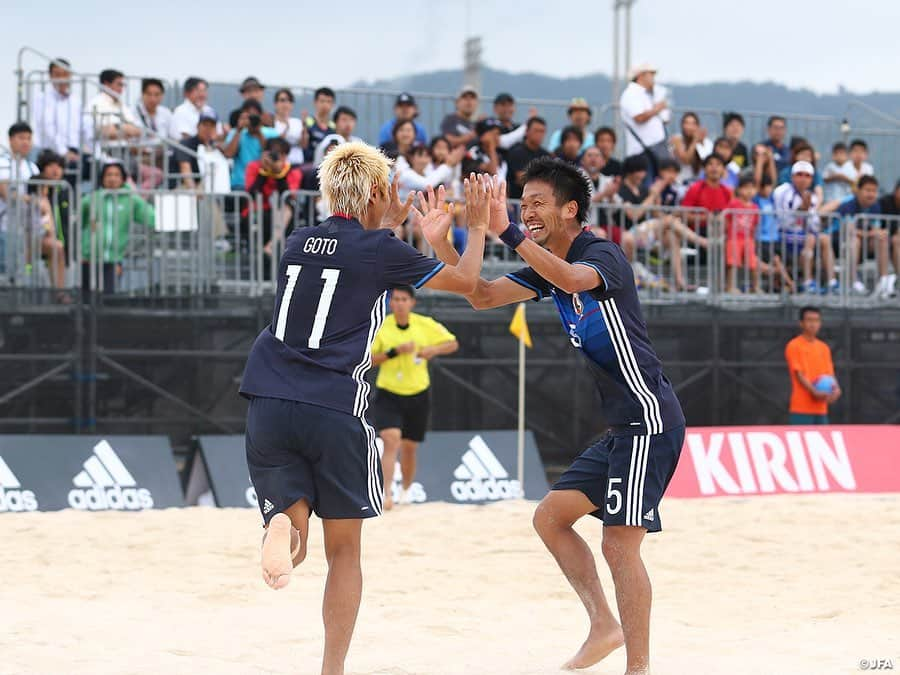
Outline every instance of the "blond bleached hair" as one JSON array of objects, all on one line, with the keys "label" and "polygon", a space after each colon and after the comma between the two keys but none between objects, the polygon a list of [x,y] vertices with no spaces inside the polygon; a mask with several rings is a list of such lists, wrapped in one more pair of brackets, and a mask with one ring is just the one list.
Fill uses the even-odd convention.
[{"label": "blond bleached hair", "polygon": [[350,142],[339,145],[326,155],[318,169],[321,192],[331,213],[342,213],[358,218],[365,216],[374,185],[381,194],[388,195],[390,190],[389,175],[393,162],[378,149],[363,142]]}]

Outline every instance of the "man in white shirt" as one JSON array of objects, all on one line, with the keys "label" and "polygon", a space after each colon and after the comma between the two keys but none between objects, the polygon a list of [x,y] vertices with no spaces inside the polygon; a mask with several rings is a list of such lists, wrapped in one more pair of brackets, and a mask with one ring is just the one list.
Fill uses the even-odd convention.
[{"label": "man in white shirt", "polygon": [[80,133],[82,119],[79,102],[71,93],[71,74],[68,61],[62,58],[57,58],[50,64],[49,71],[51,88],[34,94],[32,105],[33,115],[34,147],[40,150],[49,149],[66,158],[69,163],[77,161],[80,144]]},{"label": "man in white shirt", "polygon": [[[815,169],[809,161],[797,161],[791,167],[791,181],[777,186],[772,195],[775,213],[778,220],[785,251],[788,259],[799,257],[804,275],[803,292],[815,294],[819,292],[817,276],[824,272],[828,292],[836,293],[839,288],[835,275],[835,264],[830,235],[821,231],[821,221],[817,211],[820,204],[812,185]],[[820,258],[816,265],[817,250]],[[798,211],[808,213],[800,216]]]},{"label": "man in white shirt", "polygon": [[346,106],[341,106],[335,111],[333,119],[335,126],[335,132],[324,137],[316,147],[313,164],[318,167],[323,161],[327,148],[331,146],[332,142],[336,141],[340,144],[347,142],[357,142],[362,140],[353,135],[357,121],[357,116],[354,110]]},{"label": "man in white shirt", "polygon": [[142,134],[138,121],[132,110],[125,105],[123,99],[125,87],[125,78],[123,73],[114,69],[107,69],[100,73],[101,91],[89,103],[86,111],[89,127],[93,130],[95,138],[101,137],[108,139],[132,139],[139,138]]},{"label": "man in white shirt", "polygon": [[165,91],[165,87],[159,79],[153,78],[144,78],[141,84],[142,90],[141,101],[136,105],[135,115],[144,129],[152,132],[152,136],[162,136],[167,137],[170,129],[173,113],[165,106],[161,104]]},{"label": "man in white shirt", "polygon": [[667,98],[668,92],[664,87],[655,85],[656,67],[646,62],[633,68],[630,74],[630,82],[625,89],[620,99],[621,116],[626,129],[626,157],[642,154],[649,151],[652,147],[665,141],[666,135],[665,123],[669,121],[671,114]]},{"label": "man in white shirt", "polygon": [[11,154],[0,155],[0,273],[6,274],[9,267],[7,260],[6,243],[8,224],[8,208],[7,204],[11,193],[20,193],[24,195],[27,181],[38,173],[37,167],[27,159],[32,149],[32,129],[26,122],[17,122],[10,127],[8,134],[9,139],[8,144]]},{"label": "man in white shirt", "polygon": [[868,161],[868,148],[866,142],[860,139],[856,139],[850,142],[849,154],[850,158],[842,167],[843,172],[855,185],[861,177],[865,175],[874,176],[874,168]]},{"label": "man in white shirt", "polygon": [[[196,132],[201,113],[205,113],[211,116],[215,116],[215,111],[207,104],[208,94],[208,84],[206,80],[196,77],[189,77],[184,83],[184,91],[185,101],[174,109],[168,135],[172,139],[179,142],[193,136]],[[217,133],[221,133],[220,125],[217,129]]]}]

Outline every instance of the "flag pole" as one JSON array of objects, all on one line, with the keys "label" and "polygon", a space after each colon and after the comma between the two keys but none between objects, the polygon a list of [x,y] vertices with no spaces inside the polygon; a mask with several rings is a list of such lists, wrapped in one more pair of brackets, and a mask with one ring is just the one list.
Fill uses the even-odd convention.
[{"label": "flag pole", "polygon": [[[524,498],[524,454],[525,432],[525,360],[526,356],[525,331],[521,330],[519,336],[518,382],[518,415],[517,438],[517,476],[519,483],[522,497]],[[524,301],[520,306],[522,313],[523,324],[527,325],[525,321],[526,308]]]}]

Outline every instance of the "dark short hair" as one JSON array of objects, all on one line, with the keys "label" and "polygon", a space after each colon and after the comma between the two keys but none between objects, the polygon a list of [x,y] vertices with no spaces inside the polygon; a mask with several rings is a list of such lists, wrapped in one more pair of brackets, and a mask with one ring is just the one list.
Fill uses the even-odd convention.
[{"label": "dark short hair", "polygon": [[494,105],[506,103],[513,103],[516,101],[511,94],[505,92],[497,95],[493,102]]},{"label": "dark short hair", "polygon": [[295,103],[295,98],[293,94],[290,89],[286,88],[279,88],[275,93],[273,98],[273,102],[277,102],[277,100],[282,94],[286,95],[291,103]]},{"label": "dark short hair", "polygon": [[529,118],[526,124],[526,130],[530,130],[534,124],[540,124],[546,127],[547,125],[546,120],[538,115],[533,117]]},{"label": "dark short hair", "polygon": [[715,139],[713,145],[714,149],[717,145],[723,144],[727,144],[733,151],[734,147],[734,143],[726,137],[722,136]]},{"label": "dark short hair", "polygon": [[658,172],[661,172],[665,170],[671,170],[680,171],[681,167],[676,159],[670,157],[662,159],[658,161]]},{"label": "dark short hair", "polygon": [[586,222],[589,210],[591,193],[593,188],[590,179],[579,167],[558,158],[550,156],[543,156],[533,160],[526,166],[523,184],[533,181],[545,182],[550,185],[559,205],[572,201],[576,201],[577,207],[576,218],[580,224]]},{"label": "dark short hair", "polygon": [[760,183],[760,187],[770,186],[774,185],[774,181],[771,175],[767,172],[763,172]]},{"label": "dark short hair", "polygon": [[843,142],[837,142],[833,144],[832,149],[832,153],[834,153],[838,151],[846,151],[848,150],[847,145]]},{"label": "dark short hair", "polygon": [[321,96],[327,96],[333,99],[337,98],[336,97],[335,92],[329,87],[320,87],[315,90],[313,98],[314,100]]},{"label": "dark short hair", "polygon": [[154,78],[144,78],[141,82],[141,92],[145,93],[148,87],[153,86],[158,86],[163,93],[165,92],[165,87],[163,83],[160,79]]},{"label": "dark short hair", "polygon": [[106,85],[111,83],[115,81],[116,79],[124,77],[124,73],[118,70],[112,69],[106,69],[100,72],[99,79],[101,84]]},{"label": "dark short hair", "polygon": [[820,308],[811,305],[807,305],[802,307],[799,312],[799,319],[802,321],[807,313],[813,313],[817,314],[821,316],[821,312]]},{"label": "dark short hair", "polygon": [[649,170],[649,162],[647,158],[644,154],[639,154],[626,157],[622,166],[622,173],[625,175]]},{"label": "dark short hair", "polygon": [[400,291],[408,294],[411,298],[415,298],[416,293],[414,287],[410,285],[399,285],[392,288],[392,292],[396,291]]},{"label": "dark short hair", "polygon": [[436,135],[438,136],[433,137],[429,145],[429,150],[433,153],[435,147],[438,142],[443,142],[447,144],[449,149],[450,144],[449,140],[445,136],[441,135]]},{"label": "dark short hair", "polygon": [[774,122],[779,121],[786,123],[786,117],[779,115],[773,115],[768,118],[767,123],[767,127],[771,127]]},{"label": "dark short hair", "polygon": [[789,149],[793,151],[797,146],[807,146],[812,147],[811,143],[804,137],[800,136],[791,136],[789,142]]},{"label": "dark short hair", "polygon": [[250,110],[251,108],[255,110],[259,113],[262,114],[262,107],[260,103],[254,99],[246,99],[242,104],[240,109],[242,112]]},{"label": "dark short hair", "polygon": [[569,125],[562,129],[560,140],[560,145],[564,144],[568,137],[574,136],[578,139],[579,143],[583,143],[584,137],[582,130],[574,126]]},{"label": "dark short hair", "polygon": [[346,115],[351,117],[354,119],[358,119],[356,112],[351,108],[347,106],[339,106],[335,111],[332,119],[336,122],[341,115]]},{"label": "dark short hair", "polygon": [[691,111],[687,111],[681,116],[681,121],[682,125],[686,119],[691,118],[699,125],[700,121],[699,117],[696,112]]},{"label": "dark short hair", "polygon": [[271,151],[275,150],[280,152],[284,155],[287,155],[290,151],[290,144],[282,137],[278,136],[267,139],[264,147],[266,151]]},{"label": "dark short hair", "polygon": [[734,112],[724,112],[723,115],[723,128],[729,125],[732,121],[738,121],[744,128],[746,125],[744,118],[740,113]]},{"label": "dark short hair", "polygon": [[66,59],[62,57],[58,57],[51,61],[48,68],[48,73],[52,73],[52,69],[55,67],[63,67],[67,70],[71,70],[71,66],[70,62]]},{"label": "dark short hair", "polygon": [[602,135],[607,135],[611,137],[615,143],[617,139],[616,131],[612,128],[607,126],[603,126],[598,128],[595,132],[595,139]]},{"label": "dark short hair", "polygon": [[36,162],[39,172],[43,173],[46,167],[54,163],[64,169],[65,167],[65,160],[61,155],[50,149],[45,149],[39,153]]},{"label": "dark short hair", "polygon": [[864,175],[859,178],[857,185],[857,190],[861,189],[867,185],[875,185],[877,189],[879,185],[878,179],[871,175]]},{"label": "dark short hair", "polygon": [[703,166],[706,167],[709,163],[711,161],[715,160],[720,162],[724,166],[727,164],[724,158],[720,154],[713,152],[706,156],[703,160]]},{"label": "dark short hair", "polygon": [[187,78],[184,83],[183,90],[185,95],[195,90],[199,86],[202,84],[209,86],[206,80],[202,78],[192,76]]},{"label": "dark short hair", "polygon": [[11,138],[17,134],[26,133],[33,133],[32,129],[28,123],[23,121],[18,121],[10,126],[8,132],[8,136]]},{"label": "dark short hair", "polygon": [[868,145],[864,140],[860,139],[853,139],[850,143],[849,147],[851,149],[855,147],[861,147],[868,151]]},{"label": "dark short hair", "polygon": [[738,179],[737,188],[739,188],[745,185],[751,184],[755,185],[756,182],[752,171],[745,171],[740,174]]}]

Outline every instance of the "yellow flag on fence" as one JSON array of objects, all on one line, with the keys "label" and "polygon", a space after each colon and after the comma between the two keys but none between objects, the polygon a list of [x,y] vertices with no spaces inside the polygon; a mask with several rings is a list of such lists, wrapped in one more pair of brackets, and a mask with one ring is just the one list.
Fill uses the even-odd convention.
[{"label": "yellow flag on fence", "polygon": [[520,303],[516,309],[509,325],[509,330],[514,336],[523,341],[528,348],[533,348],[532,341],[525,314],[525,303]]}]

